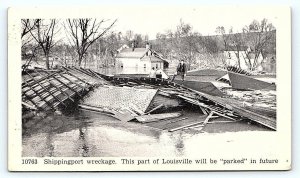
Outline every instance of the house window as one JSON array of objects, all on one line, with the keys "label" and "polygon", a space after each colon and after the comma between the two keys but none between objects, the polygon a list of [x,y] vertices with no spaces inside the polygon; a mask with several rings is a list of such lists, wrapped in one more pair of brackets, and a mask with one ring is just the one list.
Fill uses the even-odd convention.
[{"label": "house window", "polygon": [[144,68],[146,68],[146,64],[144,64]]},{"label": "house window", "polygon": [[156,68],[158,69],[158,64],[156,64]]}]

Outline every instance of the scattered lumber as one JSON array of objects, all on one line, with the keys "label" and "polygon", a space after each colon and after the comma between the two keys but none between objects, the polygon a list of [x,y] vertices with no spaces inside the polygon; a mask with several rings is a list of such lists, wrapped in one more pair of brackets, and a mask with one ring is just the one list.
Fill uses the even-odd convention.
[{"label": "scattered lumber", "polygon": [[97,107],[81,104],[79,104],[78,107],[82,109],[92,111],[99,112],[106,115],[113,117],[123,122],[127,122],[134,119],[132,112],[126,109],[121,110],[117,111],[115,110],[111,110],[104,108]]},{"label": "scattered lumber", "polygon": [[[273,111],[265,110],[258,108],[250,107],[244,107],[238,102],[228,98],[222,98],[218,90],[211,84],[204,84],[200,82],[190,81],[185,81],[184,85],[179,84],[162,79],[153,79],[145,77],[139,77],[106,76],[89,69],[77,68],[73,67],[54,71],[41,70],[28,72],[23,71],[22,96],[22,106],[30,110],[56,110],[62,106],[67,107],[69,102],[75,103],[80,99],[84,99],[79,106],[83,109],[87,109],[108,114],[122,121],[126,122],[136,118],[145,124],[156,123],[165,123],[160,128],[173,131],[196,126],[197,125],[202,126],[211,123],[209,119],[216,117],[223,117],[228,119],[232,122],[237,121],[237,118],[247,118],[275,130],[276,128],[276,115],[272,115]],[[171,121],[165,122],[169,118],[165,115],[173,113],[155,114],[150,114],[161,108],[170,106],[175,108],[187,104],[186,102],[199,106],[199,108],[205,115],[201,115],[199,120],[190,118],[173,118]],[[238,81],[243,83],[244,89],[257,89],[257,87],[263,88],[268,90],[272,88],[273,84],[256,80],[245,75],[235,74],[228,72],[233,87],[240,88],[232,81]],[[169,99],[169,103],[161,101]],[[266,115],[262,114],[267,112],[271,114]],[[240,73],[246,73],[243,71],[237,71]],[[111,86],[103,86],[108,83]],[[84,96],[89,92],[89,96]],[[245,82],[249,84],[246,87]],[[160,98],[158,101],[154,98]]]},{"label": "scattered lumber", "polygon": [[189,124],[181,126],[168,130],[170,132],[172,132],[183,129],[184,128],[185,128],[196,125],[203,123],[203,121],[196,121],[198,122],[193,122]]},{"label": "scattered lumber", "polygon": [[184,128],[199,124],[203,123],[203,122],[207,115],[200,115],[199,117],[195,118],[188,118],[183,120],[177,121],[179,122],[170,123],[166,124],[164,129],[170,131],[168,132],[172,132],[183,129]]},{"label": "scattered lumber", "polygon": [[165,106],[163,105],[165,104],[161,104],[157,106],[146,113],[144,114],[149,114]]},{"label": "scattered lumber", "polygon": [[140,122],[145,123],[150,122],[154,122],[165,119],[177,118],[177,117],[181,116],[181,113],[176,112],[174,113],[166,113],[146,115],[138,116],[134,118],[136,119]]},{"label": "scattered lumber", "polygon": [[113,112],[106,109],[105,109],[98,107],[91,106],[83,104],[79,104],[78,107],[79,108],[92,111],[100,112],[104,114],[112,115],[114,114]]}]

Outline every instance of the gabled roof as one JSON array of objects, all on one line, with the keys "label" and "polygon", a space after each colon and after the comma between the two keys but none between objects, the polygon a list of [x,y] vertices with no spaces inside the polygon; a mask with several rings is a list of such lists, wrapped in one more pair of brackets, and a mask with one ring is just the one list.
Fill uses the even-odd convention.
[{"label": "gabled roof", "polygon": [[[146,54],[149,49],[143,48],[134,48],[134,50],[131,48],[124,48],[117,54],[116,58],[126,58],[141,59],[147,56],[146,55]],[[157,53],[157,52],[150,49],[150,50],[152,54],[153,55],[149,56],[149,57],[152,62],[156,62],[163,61],[164,63],[168,63],[169,62],[165,60],[161,54]]]},{"label": "gabled roof", "polygon": [[131,49],[133,48],[125,48],[121,50],[119,54],[118,53],[116,57],[119,58],[142,58],[145,54],[147,51],[147,49],[145,48],[134,48],[134,50]]},{"label": "gabled roof", "polygon": [[151,62],[166,62],[162,59],[158,58],[154,56],[151,56],[150,58]]}]

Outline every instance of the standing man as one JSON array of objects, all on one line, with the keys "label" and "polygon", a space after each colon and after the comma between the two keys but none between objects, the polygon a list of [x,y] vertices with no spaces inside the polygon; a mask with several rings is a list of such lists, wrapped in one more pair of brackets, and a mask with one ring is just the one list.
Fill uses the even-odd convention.
[{"label": "standing man", "polygon": [[181,76],[182,81],[184,81],[184,78],[186,75],[187,70],[186,65],[183,60],[181,60],[177,67],[177,70],[172,79],[171,82],[173,82],[176,76],[179,75]]},{"label": "standing man", "polygon": [[152,67],[152,71],[151,69],[149,76],[151,78],[156,78],[156,72],[154,67]]}]

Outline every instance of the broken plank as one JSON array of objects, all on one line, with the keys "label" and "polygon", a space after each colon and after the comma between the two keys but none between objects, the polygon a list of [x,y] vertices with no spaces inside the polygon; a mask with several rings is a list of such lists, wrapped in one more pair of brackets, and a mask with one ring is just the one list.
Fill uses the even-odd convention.
[{"label": "broken plank", "polygon": [[168,130],[172,130],[183,127],[182,128],[193,125],[198,124],[203,122],[207,116],[208,115],[200,115],[199,117],[195,117],[189,118],[172,123],[167,123],[164,127],[164,129]]},{"label": "broken plank", "polygon": [[187,127],[192,126],[203,123],[203,121],[197,121],[199,122],[190,123],[192,124],[185,125],[175,128],[168,130],[169,132],[173,132]]},{"label": "broken plank", "polygon": [[89,69],[88,70],[95,75],[98,79],[102,79],[103,81],[103,78],[95,72],[93,70]]},{"label": "broken plank", "polygon": [[168,97],[170,97],[172,95],[163,91],[159,91],[158,94],[161,95]]},{"label": "broken plank", "polygon": [[120,110],[119,111],[107,109],[105,108],[96,107],[82,104],[79,104],[78,107],[85,110],[88,110],[102,113],[115,118],[121,121],[126,122],[127,122],[134,119],[134,117],[130,111],[126,109]]},{"label": "broken plank", "polygon": [[[238,119],[240,120],[230,121],[208,121],[207,124],[219,124],[230,123],[234,123],[244,120],[242,119]],[[197,124],[199,125],[195,125],[188,127],[186,127],[186,129],[190,129],[195,128],[204,127],[204,124]],[[212,116],[211,119],[215,117],[219,117],[217,116]]]},{"label": "broken plank", "polygon": [[213,117],[214,112],[212,110],[210,113],[206,118],[203,123],[203,125],[206,125],[208,122],[210,118],[211,120],[212,115]]},{"label": "broken plank", "polygon": [[158,114],[144,115],[135,117],[135,119],[136,119],[140,122],[145,123],[149,122],[153,122],[165,119],[175,118],[181,116],[181,113],[175,112],[177,113],[166,113]]},{"label": "broken plank", "polygon": [[[30,109],[35,110],[37,110],[37,107],[28,103],[26,103],[22,101],[21,104],[25,106]],[[33,101],[32,103],[34,103]]]},{"label": "broken plank", "polygon": [[226,118],[233,121],[235,121],[237,120],[233,118],[224,114],[223,114],[219,112],[215,112],[214,110],[214,114],[218,115],[218,116]]},{"label": "broken plank", "polygon": [[163,107],[164,105],[165,104],[161,104],[159,105],[147,112],[144,114],[149,114]]},{"label": "broken plank", "polygon": [[81,104],[79,104],[78,107],[79,108],[87,110],[99,112],[110,115],[113,115],[114,113],[109,111],[106,109],[101,108],[87,105]]},{"label": "broken plank", "polygon": [[202,112],[202,113],[207,115],[209,113],[205,110],[206,109],[201,107],[203,106],[199,106],[199,107]]}]

